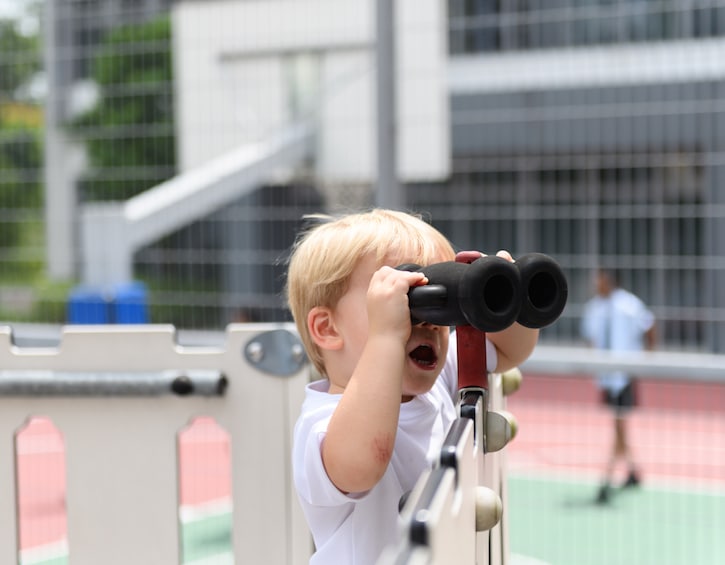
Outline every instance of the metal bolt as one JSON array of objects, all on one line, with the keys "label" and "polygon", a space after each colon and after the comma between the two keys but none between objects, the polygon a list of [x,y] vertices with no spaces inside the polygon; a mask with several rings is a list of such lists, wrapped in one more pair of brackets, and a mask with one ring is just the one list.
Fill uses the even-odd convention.
[{"label": "metal bolt", "polygon": [[254,363],[259,363],[263,360],[264,356],[264,348],[261,343],[255,341],[248,344],[247,349],[247,354],[249,359]]},{"label": "metal bolt", "polygon": [[180,375],[173,380],[171,384],[171,388],[173,392],[181,396],[185,396],[191,394],[194,390],[194,384],[188,375]]},{"label": "metal bolt", "polygon": [[300,363],[304,362],[305,355],[303,346],[298,343],[292,344],[291,352],[292,358],[295,362]]}]

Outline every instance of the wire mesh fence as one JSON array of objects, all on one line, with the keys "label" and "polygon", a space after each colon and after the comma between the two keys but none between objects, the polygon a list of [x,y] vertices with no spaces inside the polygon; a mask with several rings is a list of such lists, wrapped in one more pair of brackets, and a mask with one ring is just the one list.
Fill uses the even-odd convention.
[{"label": "wire mesh fence", "polygon": [[[444,84],[450,109],[451,169],[447,178],[404,182],[406,208],[424,213],[460,247],[549,253],[563,264],[571,284],[571,299],[563,318],[543,336],[554,341],[577,341],[581,305],[591,292],[591,270],[600,265],[620,270],[623,285],[642,297],[655,310],[666,347],[712,351],[725,350],[725,312],[723,246],[725,203],[720,181],[723,173],[722,36],[725,31],[725,5],[715,1],[682,4],[674,2],[464,2],[451,0],[442,15],[449,53]],[[78,1],[55,3],[30,2],[1,21],[0,127],[0,318],[9,321],[66,322],[70,291],[84,280],[80,211],[87,202],[124,201],[182,172],[178,154],[188,127],[179,123],[178,54],[174,55],[174,2]],[[134,255],[134,277],[148,286],[149,319],[189,328],[217,328],[235,320],[286,320],[283,300],[284,260],[305,213],[354,209],[375,205],[375,180],[327,178],[307,163],[139,250]],[[254,83],[198,84],[196,90],[224,88],[239,96],[241,84],[261,98],[271,94],[282,73],[293,87],[281,90],[282,106],[317,105],[318,114],[336,98],[312,87],[326,60],[318,57],[305,66],[294,51],[282,55],[297,62],[255,75]],[[205,124],[211,138],[250,123],[257,109],[248,103],[225,123]],[[366,58],[349,72],[353,78],[374,73],[374,59]],[[509,61],[518,79],[507,82],[490,62]],[[266,21],[270,34],[283,24]],[[578,67],[575,56],[589,63]]]},{"label": "wire mesh fence", "polygon": [[[283,297],[286,257],[308,213],[360,210],[376,203],[373,1],[316,0],[218,1],[126,0],[0,1],[0,324],[72,322],[74,291],[89,288],[87,247],[93,238],[82,221],[89,205],[121,202],[156,191],[168,179],[191,178],[199,168],[239,146],[254,147],[301,120],[314,125],[313,151],[293,161],[280,159],[253,188],[240,190],[246,171],[237,172],[222,204],[132,250],[132,278],[143,285],[149,322],[173,324],[182,330],[221,329],[228,323],[289,320]],[[548,253],[560,263],[569,281],[569,302],[559,321],[542,331],[542,344],[565,345],[580,342],[580,322],[596,268],[617,270],[623,287],[637,294],[655,314],[662,350],[725,353],[725,1],[721,0],[454,0],[430,2],[400,0],[395,29],[403,68],[398,77],[400,135],[423,166],[409,175],[409,154],[401,150],[400,177],[405,208],[421,213],[462,249]],[[512,446],[513,498],[512,539],[515,552],[527,553],[554,563],[600,562],[589,546],[567,556],[560,534],[581,508],[561,507],[561,501],[591,496],[604,455],[580,450],[608,439],[609,414],[595,406],[594,389],[583,379],[533,376],[510,404],[525,431]],[[639,510],[647,521],[674,503],[681,517],[694,508],[712,516],[706,527],[722,525],[721,478],[711,476],[722,450],[711,444],[724,425],[710,405],[722,399],[722,384],[674,383],[663,401],[661,384],[646,386],[643,410],[635,415],[635,445],[656,477],[664,456],[675,476],[689,463],[681,457],[697,436],[695,477],[681,474],[706,500],[663,498],[648,490]],[[601,538],[625,540],[619,513],[602,527],[602,515],[587,506],[581,539],[608,528]],[[703,548],[690,554],[684,536],[674,545],[679,559],[697,563],[720,562]],[[610,548],[635,547],[638,562],[666,562],[668,557],[627,540]],[[584,495],[566,482],[587,456]],[[115,287],[92,288],[101,304],[112,301]],[[537,492],[554,493],[566,489],[558,499],[536,506]],[[110,259],[123,238],[112,238],[103,243]],[[675,539],[669,524],[645,532]],[[600,553],[612,562],[627,562],[619,551]]]}]

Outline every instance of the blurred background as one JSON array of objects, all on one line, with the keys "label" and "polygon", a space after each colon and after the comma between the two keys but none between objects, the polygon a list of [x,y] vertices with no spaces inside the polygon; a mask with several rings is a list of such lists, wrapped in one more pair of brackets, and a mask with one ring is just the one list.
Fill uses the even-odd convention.
[{"label": "blurred background", "polygon": [[[559,321],[541,331],[543,345],[582,345],[579,328],[584,303],[592,294],[592,274],[599,266],[618,270],[623,287],[640,296],[656,315],[660,350],[725,354],[725,0],[471,0],[379,2],[389,11],[375,11],[375,2],[359,0],[0,0],[0,322],[17,328],[71,323],[164,322],[186,330],[221,330],[230,323],[290,320],[282,298],[286,257],[307,213],[348,211],[378,205],[419,211],[462,249],[548,253],[562,265],[569,282],[569,302]],[[645,394],[637,446],[653,455],[647,470],[663,470],[660,430],[694,425],[677,446],[700,449],[696,454],[671,450],[700,467],[692,473],[665,471],[708,493],[705,497],[641,503],[643,515],[623,527],[622,512],[582,521],[576,491],[542,505],[537,496],[554,488],[512,481],[512,550],[549,563],[680,563],[720,563],[725,550],[708,528],[725,526],[723,487],[725,480],[722,383],[691,383],[683,373],[682,382],[653,383]],[[512,451],[512,470],[560,480],[585,466],[567,460],[601,439],[575,484],[596,478],[609,427],[586,379],[531,375],[518,402],[522,431],[528,417],[554,432],[522,440],[519,452]],[[569,435],[572,428],[596,430],[559,459],[549,450],[532,464],[536,450]],[[573,523],[585,526],[579,554],[565,555],[559,532]],[[650,527],[658,516],[685,516],[688,521],[671,531]],[[632,532],[652,542],[638,553],[607,554],[607,547],[637,548]],[[596,537],[605,547],[587,546]]]},{"label": "blurred background", "polygon": [[[280,297],[286,255],[305,213],[376,205],[373,109],[359,102],[366,87],[372,94],[375,59],[370,50],[372,17],[357,18],[368,2],[314,3],[320,15],[290,24],[294,2],[271,2],[267,21],[253,25],[252,10],[266,2],[173,2],[169,0],[68,0],[61,2],[3,0],[0,39],[0,319],[13,322],[66,323],[72,290],[89,280],[83,218],[93,204],[125,201],[247,143],[270,140],[303,117],[324,125],[313,156],[283,161],[256,186],[230,190],[218,208],[130,243],[131,265],[123,278],[99,282],[110,285],[140,280],[146,286],[150,322],[173,323],[181,328],[219,328],[236,319],[279,320],[288,318]],[[657,315],[662,343],[666,348],[725,352],[725,190],[722,185],[725,124],[723,116],[725,5],[717,0],[592,0],[522,1],[453,0],[424,10],[402,10],[397,19],[402,35],[397,95],[401,125],[400,207],[423,212],[461,248],[510,249],[515,256],[534,250],[553,255],[567,272],[571,295],[565,314],[543,337],[557,342],[577,340],[581,305],[591,292],[591,270],[599,265],[621,269],[623,286],[642,297]]]}]

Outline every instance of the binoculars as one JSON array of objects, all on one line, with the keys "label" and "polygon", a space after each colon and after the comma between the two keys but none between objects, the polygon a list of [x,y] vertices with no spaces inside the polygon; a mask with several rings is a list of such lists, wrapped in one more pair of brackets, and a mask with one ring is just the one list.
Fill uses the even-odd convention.
[{"label": "binoculars", "polygon": [[445,326],[469,325],[484,332],[493,332],[503,330],[515,322],[530,328],[541,328],[554,322],[562,312],[567,301],[568,287],[562,271],[556,262],[549,256],[538,253],[530,253],[522,256],[513,263],[497,256],[485,256],[468,263],[450,261],[423,266],[407,264],[396,267],[401,270],[423,272],[430,282],[426,285],[413,287],[407,292],[413,324],[424,322]]}]

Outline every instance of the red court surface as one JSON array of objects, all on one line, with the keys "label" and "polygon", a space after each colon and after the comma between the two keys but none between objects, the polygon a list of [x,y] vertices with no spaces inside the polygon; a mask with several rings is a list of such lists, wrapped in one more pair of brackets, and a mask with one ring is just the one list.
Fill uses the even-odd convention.
[{"label": "red court surface", "polygon": [[[725,489],[725,385],[651,380],[642,379],[638,383],[639,405],[629,415],[630,442],[644,481],[678,486]],[[534,475],[571,475],[598,480],[602,475],[612,445],[613,427],[611,411],[600,404],[598,392],[591,377],[557,377],[542,375],[525,375],[520,390],[508,398],[508,408],[515,416],[519,425],[517,437],[506,447],[509,472]]]},{"label": "red court surface", "polygon": [[16,443],[17,461],[17,493],[20,518],[19,529],[19,549],[24,550],[43,545],[61,545],[65,542],[67,529],[65,507],[65,454],[61,435],[46,418],[33,418],[19,432]]},{"label": "red court surface", "polygon": [[230,440],[228,433],[216,423],[214,419],[209,417],[199,417],[179,435],[178,453],[179,457],[180,479],[179,497],[181,508],[205,506],[211,504],[219,504],[230,503],[232,486]]}]

